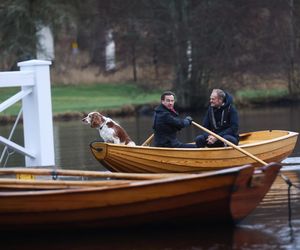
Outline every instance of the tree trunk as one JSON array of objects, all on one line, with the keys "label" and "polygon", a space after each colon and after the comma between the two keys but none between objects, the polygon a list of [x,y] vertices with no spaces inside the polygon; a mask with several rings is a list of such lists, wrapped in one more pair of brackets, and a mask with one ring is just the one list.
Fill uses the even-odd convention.
[{"label": "tree trunk", "polygon": [[132,41],[131,48],[132,65],[133,75],[133,79],[135,83],[137,80],[137,72],[136,57],[136,52],[135,43],[136,42]]},{"label": "tree trunk", "polygon": [[183,109],[195,109],[203,107],[207,101],[208,93],[207,94],[208,82],[208,74],[206,74],[204,65],[200,65],[197,50],[193,46],[193,40],[192,32],[190,29],[188,10],[188,1],[174,1],[172,13],[173,13],[174,24],[173,29],[174,29],[175,55],[175,70],[176,74],[174,84],[174,90],[177,95],[177,105]]},{"label": "tree trunk", "polygon": [[154,68],[155,79],[158,80],[159,78],[158,62],[158,55],[157,50],[157,46],[154,42],[153,49],[152,60]]},{"label": "tree trunk", "polygon": [[295,62],[296,42],[295,30],[295,26],[294,11],[295,11],[294,0],[289,0],[289,5],[290,9],[289,16],[290,14],[289,27],[290,32],[289,47],[289,58],[288,79],[288,88],[290,97],[292,98],[300,94],[300,84],[299,80],[297,76],[297,68]]}]

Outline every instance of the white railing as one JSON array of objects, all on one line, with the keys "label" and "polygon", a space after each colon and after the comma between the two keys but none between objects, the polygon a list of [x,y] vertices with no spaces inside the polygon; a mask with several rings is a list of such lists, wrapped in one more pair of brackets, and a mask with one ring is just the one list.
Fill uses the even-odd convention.
[{"label": "white railing", "polygon": [[5,101],[0,104],[0,113],[4,110],[22,99],[23,119],[24,141],[24,147],[19,145],[0,135],[0,143],[13,150],[20,153],[25,156],[25,162],[26,166],[51,166],[55,165],[53,134],[52,108],[51,99],[50,69],[51,61],[35,60],[31,60],[18,63],[21,71],[11,72],[0,72],[0,88],[5,87],[21,87],[21,91],[17,93]]}]

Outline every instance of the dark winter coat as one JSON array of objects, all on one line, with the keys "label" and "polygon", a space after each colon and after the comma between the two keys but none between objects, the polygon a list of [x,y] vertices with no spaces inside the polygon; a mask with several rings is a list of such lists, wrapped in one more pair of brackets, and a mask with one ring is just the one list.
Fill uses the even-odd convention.
[{"label": "dark winter coat", "polygon": [[231,135],[238,139],[239,139],[238,133],[239,125],[238,114],[237,110],[233,106],[233,100],[231,96],[227,93],[226,94],[225,101],[223,105],[222,106],[217,108],[215,107],[209,107],[203,121],[203,126],[221,136],[227,135]]},{"label": "dark winter coat", "polygon": [[190,125],[190,121],[186,119],[180,119],[178,113],[177,113],[168,109],[162,104],[155,108],[154,113],[153,121],[154,137],[154,145],[158,147],[179,147],[183,144],[176,138],[177,131],[181,130],[181,129]]}]

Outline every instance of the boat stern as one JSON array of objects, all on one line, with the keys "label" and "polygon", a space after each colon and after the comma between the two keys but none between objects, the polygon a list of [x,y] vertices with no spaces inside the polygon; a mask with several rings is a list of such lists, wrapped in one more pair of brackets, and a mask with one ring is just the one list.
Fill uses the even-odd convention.
[{"label": "boat stern", "polygon": [[235,182],[235,189],[231,197],[230,207],[231,213],[233,220],[237,222],[243,219],[255,209],[262,200],[271,187],[277,176],[281,168],[281,164],[277,163],[271,163],[266,166],[262,167],[259,173],[255,172],[253,168],[246,168],[240,171]]}]

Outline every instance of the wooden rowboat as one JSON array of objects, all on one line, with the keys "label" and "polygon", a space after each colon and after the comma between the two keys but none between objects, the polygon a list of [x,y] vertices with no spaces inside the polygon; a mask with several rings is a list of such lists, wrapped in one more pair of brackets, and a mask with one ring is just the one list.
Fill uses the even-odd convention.
[{"label": "wooden rowboat", "polygon": [[[6,191],[0,191],[0,230],[61,229],[105,228],[145,224],[160,223],[164,225],[182,223],[220,222],[237,223],[250,213],[265,196],[280,170],[280,164],[272,163],[256,171],[252,165],[198,174],[178,174],[174,175],[146,174],[141,179],[133,174],[131,178],[121,183],[117,180],[110,180],[110,185],[105,181],[101,186],[100,182],[95,186],[67,187],[56,189],[48,189],[50,185],[56,186],[58,180],[48,180],[47,187],[41,187],[37,190],[26,191],[28,187],[21,187],[25,183],[24,179],[18,191],[8,189],[8,180],[5,184]],[[12,185],[16,187],[17,181]],[[1,180],[5,180],[2,175]]]},{"label": "wooden rowboat", "polygon": [[[175,172],[194,172],[215,170],[244,165],[251,164],[258,167],[263,165],[248,156],[231,147],[213,148],[199,148],[185,149],[142,146],[133,146],[135,147],[99,142],[91,142],[90,147],[93,155],[104,167],[113,172],[146,172],[150,173]],[[270,130],[266,131],[260,131],[241,134],[240,139],[239,147],[260,159],[266,162],[280,162],[289,156],[293,151],[298,137],[298,133],[294,132],[278,130]]]}]

